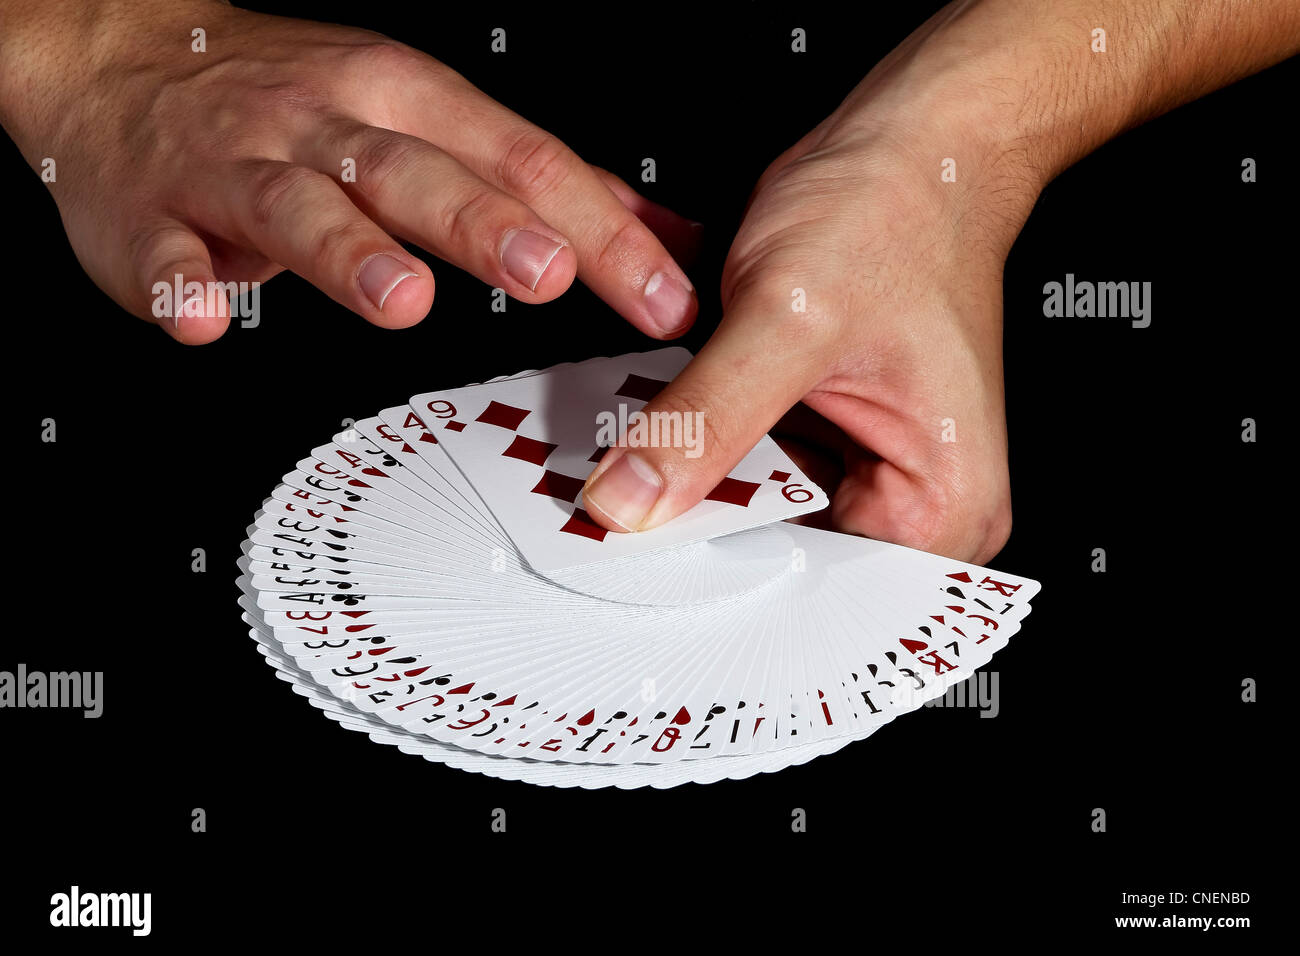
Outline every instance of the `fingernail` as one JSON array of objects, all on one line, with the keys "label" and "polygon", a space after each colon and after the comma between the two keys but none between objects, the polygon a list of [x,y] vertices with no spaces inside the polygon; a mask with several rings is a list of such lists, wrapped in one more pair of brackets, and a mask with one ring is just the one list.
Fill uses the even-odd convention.
[{"label": "fingernail", "polygon": [[510,276],[534,291],[552,260],[562,247],[562,243],[526,229],[513,229],[503,237],[500,253],[501,262]]},{"label": "fingernail", "polygon": [[178,328],[182,317],[196,317],[204,315],[206,308],[205,294],[201,293],[195,293],[184,300],[174,316],[174,326]]},{"label": "fingernail", "polygon": [[606,516],[626,531],[637,531],[659,498],[661,490],[661,480],[656,471],[636,454],[625,453],[598,478],[583,494],[584,502],[589,509],[594,508]]},{"label": "fingernail", "polygon": [[690,290],[680,282],[664,272],[656,272],[645,285],[645,296],[647,308],[657,327],[664,333],[674,332],[681,328],[686,322],[691,300]]},{"label": "fingernail", "polygon": [[382,310],[385,302],[390,293],[404,280],[417,275],[401,262],[386,254],[376,253],[367,258],[362,264],[358,272],[358,282],[362,290],[376,308]]}]

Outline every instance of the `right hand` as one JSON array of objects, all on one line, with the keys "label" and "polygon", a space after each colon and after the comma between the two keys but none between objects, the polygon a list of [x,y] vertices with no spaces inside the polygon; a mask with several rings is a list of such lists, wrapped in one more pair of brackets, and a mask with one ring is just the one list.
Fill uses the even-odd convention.
[{"label": "right hand", "polygon": [[[17,0],[0,0],[0,119],[34,169],[53,158],[58,178],[49,184],[73,249],[95,283],[129,312],[158,323],[182,343],[205,343],[222,335],[230,319],[225,299],[188,301],[175,318],[156,318],[154,284],[262,281],[288,268],[370,322],[392,328],[411,326],[429,311],[435,290],[431,270],[392,237],[403,237],[528,304],[549,301],[565,291],[576,275],[636,327],[656,338],[670,338],[688,329],[699,307],[691,283],[644,219],[675,249],[686,249],[695,237],[689,222],[643,199],[612,175],[588,165],[556,139],[490,99],[450,69],[416,50],[364,30],[261,15],[202,0],[86,0],[49,4],[38,17],[22,12]],[[193,29],[205,30],[207,52],[191,51]],[[342,181],[348,159],[355,162],[355,182]]]}]

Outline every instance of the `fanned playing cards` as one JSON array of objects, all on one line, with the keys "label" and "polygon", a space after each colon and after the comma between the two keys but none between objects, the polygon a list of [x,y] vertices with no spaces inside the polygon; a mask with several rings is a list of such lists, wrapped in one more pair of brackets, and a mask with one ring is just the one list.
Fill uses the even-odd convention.
[{"label": "fanned playing cards", "polygon": [[635,534],[606,532],[583,509],[582,486],[608,447],[633,423],[641,438],[689,444],[702,436],[690,420],[645,421],[639,410],[691,359],[680,347],[565,365],[469,386],[424,392],[355,424],[297,462],[258,510],[239,559],[242,614],[259,649],[281,678],[335,722],[428,760],[498,777],[556,786],[666,787],[767,773],[841,749],[970,676],[1018,631],[1038,582],[877,541],[804,527],[781,520],[826,507],[827,496],[766,436],[698,506],[658,528]]}]

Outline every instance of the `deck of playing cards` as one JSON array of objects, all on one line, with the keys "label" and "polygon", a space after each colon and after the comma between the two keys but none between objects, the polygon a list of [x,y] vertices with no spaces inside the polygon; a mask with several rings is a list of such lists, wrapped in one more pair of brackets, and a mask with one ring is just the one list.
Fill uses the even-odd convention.
[{"label": "deck of playing cards", "polygon": [[[798,764],[858,740],[973,674],[1018,630],[1038,583],[874,540],[816,530],[782,521],[827,506],[827,496],[766,436],[700,505],[658,528],[635,534],[606,533],[583,509],[582,485],[617,432],[691,359],[682,348],[592,360],[414,396],[408,405],[384,410],[313,450],[286,474],[256,515],[240,560],[241,605],[251,634],[280,677],[337,723],[401,750],[462,769],[544,785],[631,788],[739,778]],[[690,422],[662,422],[674,440],[690,440]]]}]

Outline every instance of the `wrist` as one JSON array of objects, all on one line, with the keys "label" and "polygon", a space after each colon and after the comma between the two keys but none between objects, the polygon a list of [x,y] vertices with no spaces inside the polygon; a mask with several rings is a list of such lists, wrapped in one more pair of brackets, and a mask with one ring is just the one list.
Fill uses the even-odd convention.
[{"label": "wrist", "polygon": [[1002,39],[1016,34],[995,18],[956,18],[947,9],[921,27],[871,72],[820,127],[820,142],[863,144],[877,160],[900,171],[930,194],[934,207],[948,209],[957,227],[967,227],[1006,253],[1045,185],[1071,160],[1057,115],[1047,101],[1054,89],[1046,72],[1032,61],[1023,39],[1017,44]]},{"label": "wrist", "polygon": [[1291,0],[1254,0],[1245,7],[1227,3],[1183,4],[1142,0],[1117,5],[1088,0],[963,0],[951,3],[919,28],[870,73],[839,109],[931,137],[957,137],[970,148],[976,169],[1001,191],[1023,181],[1035,195],[1057,174],[1122,131],[1300,51],[1300,7]]},{"label": "wrist", "polygon": [[1141,28],[1112,19],[1105,21],[1135,49],[1107,53],[1095,51],[1093,30],[1101,27],[1094,0],[1060,0],[1044,7],[1039,0],[970,0],[951,4],[922,26],[863,81],[864,102],[877,101],[899,118],[934,133],[958,136],[972,151],[979,167],[993,179],[1015,177],[1038,191],[1065,168],[1124,129],[1149,115],[1146,107],[1160,96],[1139,79],[1149,74],[1154,52],[1149,44],[1131,39]]}]

